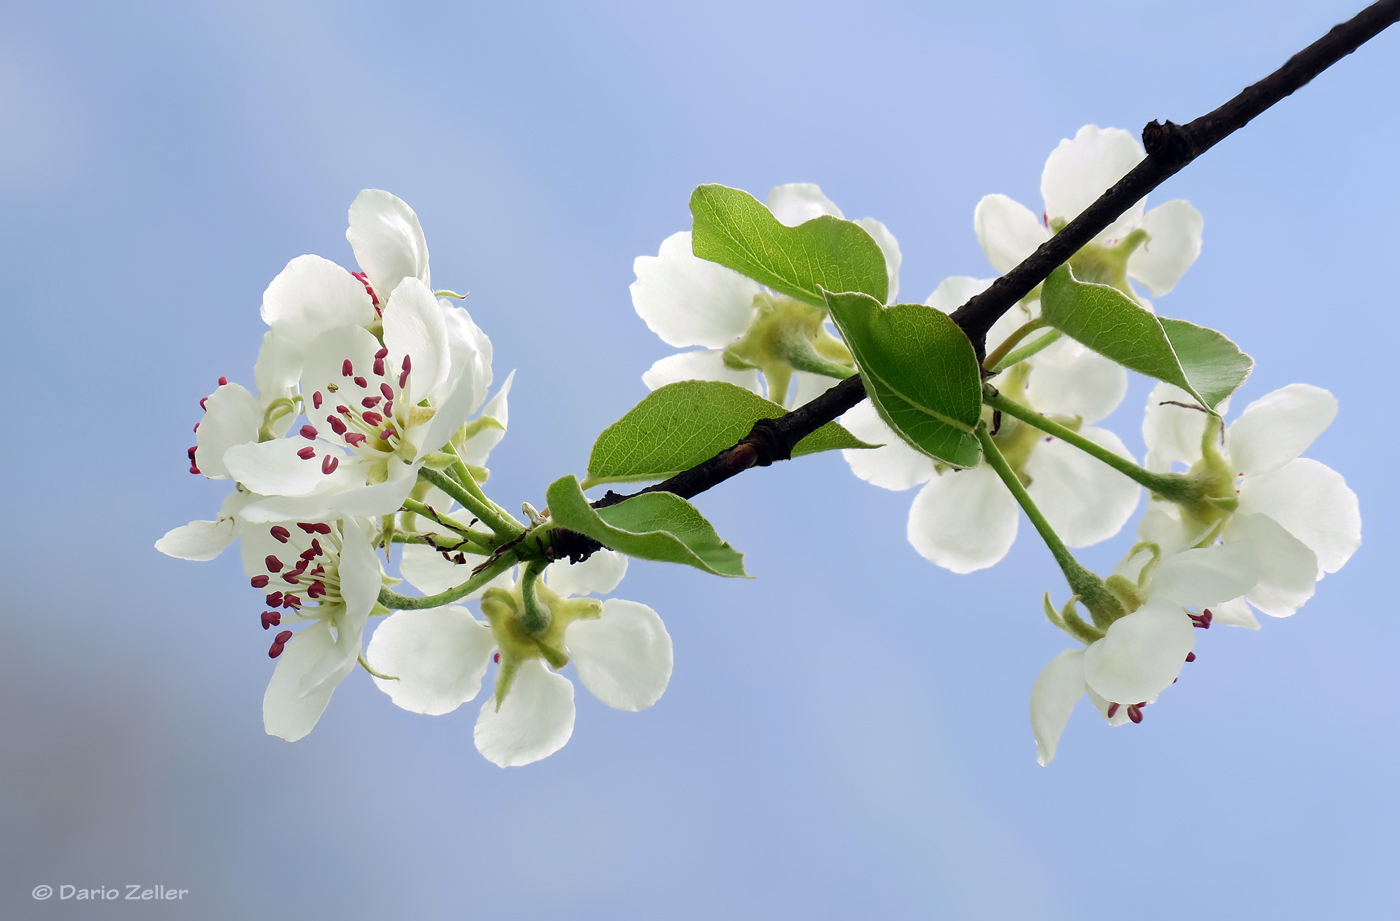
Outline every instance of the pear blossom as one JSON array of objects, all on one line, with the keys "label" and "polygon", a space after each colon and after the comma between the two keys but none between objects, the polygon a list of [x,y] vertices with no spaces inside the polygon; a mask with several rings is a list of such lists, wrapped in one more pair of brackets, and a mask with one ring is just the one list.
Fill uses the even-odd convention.
[{"label": "pear blossom", "polygon": [[[368,523],[349,518],[336,522],[289,521],[243,527],[240,546],[244,568],[253,587],[266,594],[261,621],[264,630],[280,626],[268,654],[279,660],[265,694],[263,708],[266,733],[294,742],[309,733],[319,719],[337,685],[353,670],[361,655],[363,629],[375,605],[383,579],[367,530]],[[300,621],[311,625],[296,633],[284,627]]]},{"label": "pear blossom", "polygon": [[[493,693],[480,709],[474,733],[477,749],[501,768],[531,763],[556,752],[571,738],[575,717],[573,684],[557,671],[572,660],[580,680],[598,699],[617,709],[634,711],[648,708],[660,698],[669,682],[673,663],[671,639],[657,613],[648,606],[616,598],[601,600],[579,596],[611,593],[626,572],[627,558],[603,549],[581,563],[556,562],[547,566],[537,590],[552,619],[543,634],[526,634],[519,624],[523,605],[518,573],[480,592],[484,623],[460,605],[395,612],[376,629],[366,654],[378,685],[403,709],[433,715],[448,713],[477,696],[491,661],[499,664]],[[453,578],[459,584],[464,577],[444,574],[454,565],[449,561],[426,566],[411,566],[405,561],[404,576],[426,592]]]},{"label": "pear blossom", "polygon": [[449,441],[484,398],[481,352],[466,348],[453,355],[441,306],[421,279],[410,277],[401,280],[383,311],[383,343],[362,326],[341,326],[320,334],[306,349],[299,387],[307,421],[292,437],[235,445],[224,454],[226,467],[251,491],[271,497],[245,507],[242,514],[251,520],[334,517],[340,514],[379,515],[394,512],[415,485],[417,470]]},{"label": "pear blossom", "polygon": [[[976,207],[973,226],[988,260],[999,273],[1007,273],[1147,156],[1135,138],[1125,130],[1085,125],[1072,140],[1062,140],[1047,160],[1040,185],[1045,207],[1040,217],[1002,193],[985,196]],[[1184,200],[1172,200],[1147,212],[1144,199],[1134,204],[1069,261],[1079,280],[1113,285],[1132,297],[1137,297],[1127,279],[1138,281],[1155,297],[1167,294],[1200,254],[1203,219],[1199,212]]]},{"label": "pear blossom", "polygon": [[[659,359],[642,377],[650,390],[682,380],[722,380],[762,394],[761,375],[771,399],[784,405],[801,405],[837,383],[832,377],[793,367],[783,356],[772,354],[764,336],[770,326],[796,327],[823,359],[850,366],[850,354],[825,326],[825,311],[767,291],[762,285],[728,268],[693,255],[691,232],[684,230],[663,240],[657,256],[639,256],[634,262],[635,281],[630,287],[635,312],[668,344],[679,348],[702,347]],[[843,218],[841,210],[812,183],[793,183],[772,188],[765,205],[784,226],[793,227],[826,214]],[[886,256],[889,303],[893,303],[898,293],[898,273],[902,257],[896,239],[880,221],[868,217],[856,222],[870,234]],[[792,380],[796,385],[791,404],[787,401]]]},{"label": "pear blossom", "polygon": [[1359,501],[1340,473],[1302,454],[1336,417],[1337,401],[1329,391],[1311,385],[1289,384],[1253,402],[1223,432],[1220,420],[1207,414],[1186,392],[1166,383],[1156,385],[1149,398],[1142,429],[1148,450],[1145,467],[1162,473],[1181,465],[1201,484],[1206,499],[1186,506],[1156,500],[1140,527],[1140,536],[1172,550],[1215,540],[1252,543],[1264,566],[1253,591],[1226,608],[1228,615],[1257,628],[1250,606],[1274,617],[1290,616],[1311,597],[1321,576],[1339,571],[1361,544]]},{"label": "pear blossom", "polygon": [[1082,649],[1065,650],[1038,675],[1030,697],[1030,719],[1037,744],[1039,764],[1046,765],[1054,758],[1059,738],[1077,701],[1086,694],[1110,725],[1142,721],[1142,709],[1175,682],[1184,664],[1194,660],[1195,629],[1211,626],[1214,606],[1243,595],[1254,586],[1262,567],[1252,545],[1237,544],[1189,550],[1161,559],[1159,549],[1147,560],[1142,545],[1130,553],[1107,584],[1129,610]]},{"label": "pear blossom", "polygon": [[[885,489],[902,490],[925,484],[912,503],[906,531],[910,542],[925,559],[959,574],[994,566],[1009,551],[1019,528],[1020,511],[1013,496],[988,464],[962,471],[950,469],[906,444],[880,417],[867,400],[846,413],[840,422],[857,437],[880,448],[842,451],[856,476]],[[1138,505],[1140,489],[1133,481],[1080,450],[1004,415],[993,438],[1024,482],[1030,495],[1068,546],[1081,547],[1101,542],[1119,532]],[[1078,429],[1079,434],[1126,458],[1132,456],[1115,433],[1090,425],[1115,410],[1126,392],[1126,371],[1071,339],[1061,339],[992,379],[1006,396]],[[935,309],[948,313],[990,285],[990,281],[964,277],[947,278],[925,302]],[[988,350],[994,350],[1020,323],[1011,311],[988,334]]]}]

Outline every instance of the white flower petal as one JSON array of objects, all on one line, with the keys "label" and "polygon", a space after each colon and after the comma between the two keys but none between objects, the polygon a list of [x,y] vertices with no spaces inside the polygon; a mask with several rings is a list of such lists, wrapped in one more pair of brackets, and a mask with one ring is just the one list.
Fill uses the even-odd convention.
[{"label": "white flower petal", "polygon": [[[1026,462],[1026,471],[1032,479],[1028,491],[1054,529],[1070,547],[1084,547],[1103,541],[1119,532],[1136,509],[1140,499],[1141,486],[1099,460],[1059,439],[1039,441]],[[1133,459],[1126,447],[1114,433],[1085,425],[1078,434],[1122,457]]]},{"label": "white flower petal", "polygon": [[319,621],[294,635],[287,643],[266,690],[263,703],[264,726],[267,733],[291,741],[296,741],[308,734],[324,711],[336,686],[355,666],[354,660],[342,665],[337,675],[331,675],[306,692],[302,688],[304,676],[335,650],[336,643],[326,622]]},{"label": "white flower petal", "polygon": [[874,485],[891,490],[906,490],[937,476],[935,461],[908,445],[880,418],[873,405],[867,400],[858,404],[841,417],[840,423],[856,437],[868,443],[882,446],[873,449],[843,450],[842,454],[856,476]]},{"label": "white flower petal", "polygon": [[1127,265],[1128,274],[1143,284],[1155,298],[1169,293],[1185,272],[1196,260],[1201,250],[1203,219],[1202,214],[1185,200],[1172,200],[1145,213],[1141,226],[1149,235],[1150,239],[1141,245],[1130,255]]},{"label": "white flower petal", "polygon": [[668,344],[676,347],[699,346],[721,349],[747,330],[755,315],[754,297],[762,291],[759,284],[719,264],[700,259],[693,254],[691,234],[683,231],[672,235],[662,242],[658,257],[640,256],[633,262],[636,280],[630,287],[634,308],[650,329]]},{"label": "white flower petal", "polygon": [[1019,521],[1019,510],[1013,497],[990,466],[983,464],[975,468],[961,471],[950,470],[932,479],[915,498],[909,514],[907,533],[909,541],[920,554],[937,565],[959,574],[967,573],[992,566],[1003,558],[1014,541]]},{"label": "white flower petal", "polygon": [[1037,761],[1042,766],[1048,765],[1054,758],[1059,740],[1075,705],[1085,695],[1084,650],[1066,650],[1050,662],[1035,680],[1030,699],[1030,719],[1037,745]]},{"label": "white flower petal", "polygon": [[[1079,130],[1073,140],[1063,139],[1048,158],[1042,175],[1041,190],[1048,218],[1070,221],[1145,158],[1145,153],[1130,133],[1121,129],[1101,129],[1095,125],[1086,125]],[[1138,202],[1094,238],[1099,242],[1121,238],[1142,222],[1145,199]]]},{"label": "white flower petal", "polygon": [[1272,392],[1250,404],[1227,431],[1227,442],[1230,456],[1236,470],[1248,476],[1259,476],[1276,470],[1301,455],[1332,422],[1337,412],[1337,400],[1328,390],[1305,384],[1291,384]]},{"label": "white flower petal", "polygon": [[[450,369],[444,380],[450,382],[465,374],[479,400],[484,400],[493,378],[492,366],[493,348],[490,339],[474,322],[466,309],[453,304],[446,298],[437,298],[447,333]],[[475,410],[478,406],[472,405],[471,410]]]},{"label": "white flower petal", "polygon": [[1029,209],[1004,194],[985,195],[979,202],[974,213],[974,228],[980,244],[989,262],[997,272],[1005,274],[1025,259],[1050,237],[1050,233]]},{"label": "white flower petal", "polygon": [[[383,340],[390,353],[386,361],[391,376],[399,376],[406,356],[411,361],[405,398],[411,406],[425,399],[436,401],[442,398],[444,389],[453,382],[446,380],[451,364],[446,322],[441,308],[431,290],[416,277],[404,278],[393,292],[383,313]],[[472,380],[469,376],[466,383],[470,389]]]},{"label": "white flower petal", "polygon": [[491,451],[505,436],[509,421],[508,402],[508,395],[513,383],[514,371],[512,371],[496,394],[481,408],[480,417],[495,418],[503,428],[486,428],[466,440],[458,452],[464,463],[477,466],[485,466]]},{"label": "white flower petal", "polygon": [[[1158,383],[1149,396],[1145,412],[1142,431],[1148,451],[1144,466],[1153,472],[1170,472],[1175,461],[1189,467],[1201,459],[1201,442],[1208,416],[1205,411],[1191,408],[1198,405],[1196,399],[1181,389],[1166,383]],[[1223,414],[1226,408],[1223,404],[1218,410]]]},{"label": "white flower petal", "polygon": [[[353,484],[355,476],[342,451],[319,441],[314,443],[298,437],[277,439],[267,442],[236,445],[225,453],[224,462],[231,475],[251,491],[263,496],[306,496],[331,484],[343,488]],[[336,456],[341,460],[338,468],[329,475],[322,472],[323,456]],[[312,445],[317,453],[309,459],[300,457],[298,451]]]},{"label": "white flower petal", "polygon": [[571,736],[575,719],[574,692],[572,682],[550,671],[541,659],[531,659],[522,664],[510,689],[498,711],[494,695],[482,706],[474,731],[475,744],[484,757],[501,767],[519,766],[540,760],[559,750]]},{"label": "white flower petal", "polygon": [[1115,707],[1113,703],[1100,696],[1091,688],[1086,688],[1088,696],[1091,702],[1109,724],[1116,727],[1123,725],[1129,721],[1131,717],[1126,707],[1117,705],[1112,716],[1109,715],[1109,710]]},{"label": "white flower petal", "polygon": [[636,711],[649,707],[661,697],[669,682],[673,666],[672,640],[657,613],[647,605],[619,599],[604,601],[600,618],[574,621],[566,630],[565,641],[582,683],[600,700],[614,709]]},{"label": "white flower petal", "polygon": [[733,383],[755,393],[763,394],[758,373],[755,369],[733,369],[724,364],[722,351],[697,350],[670,355],[655,362],[642,376],[643,383],[650,389],[654,390],[671,383],[688,380],[712,380]]},{"label": "white flower petal", "polygon": [[1140,540],[1158,544],[1163,558],[1172,556],[1200,542],[1211,525],[1189,525],[1184,522],[1176,505],[1165,501],[1152,501],[1139,526],[1138,533]]},{"label": "white flower petal", "polygon": [[1090,645],[1085,654],[1085,678],[1087,685],[1106,700],[1126,705],[1149,700],[1171,685],[1178,675],[1194,644],[1194,627],[1182,608],[1169,602],[1151,602],[1110,625],[1104,638]]},{"label": "white flower petal", "polygon": [[388,695],[397,706],[416,713],[439,715],[450,712],[477,695],[496,644],[490,626],[476,620],[467,609],[455,605],[431,609],[399,611],[391,615],[375,630],[365,654],[370,666],[382,674],[394,676],[395,681],[374,677],[375,684]]},{"label": "white flower petal", "polygon": [[[968,276],[953,276],[944,279],[926,300],[925,304],[934,308],[945,314],[950,314],[976,295],[986,290],[992,283],[993,279],[979,279]],[[999,323],[1008,316],[1012,316],[1013,324],[1008,332],[1020,326],[1030,318],[1019,303],[998,319]],[[989,350],[1000,344],[1001,339],[997,339],[994,345],[989,332],[988,345]]]},{"label": "white flower petal", "polygon": [[625,575],[627,568],[627,556],[610,550],[604,549],[595,552],[585,561],[572,564],[566,560],[558,560],[545,568],[544,577],[550,590],[564,597],[578,596],[590,594],[606,594],[614,590]]},{"label": "white flower petal", "polygon": [[1127,388],[1127,372],[1122,366],[1067,337],[1063,337],[1029,359],[1032,369],[1027,382],[1026,392],[1028,401],[1037,411],[1047,414],[1081,417],[1084,423],[1097,422],[1112,413],[1124,398]]},{"label": "white flower petal", "polygon": [[1167,600],[1183,606],[1199,607],[1230,600],[1243,595],[1254,587],[1260,576],[1260,562],[1254,546],[1247,542],[1236,542],[1214,547],[1187,550],[1162,561],[1153,572],[1149,592],[1149,599],[1156,601]]},{"label": "white flower petal", "polygon": [[362,524],[353,518],[342,521],[342,545],[339,564],[340,592],[349,613],[349,624],[358,620],[361,627],[376,603],[380,589],[383,584],[381,567]]},{"label": "white flower petal", "polygon": [[168,531],[155,545],[155,549],[168,556],[193,561],[207,561],[215,558],[232,543],[236,536],[235,519],[230,517],[213,521],[197,520]]},{"label": "white flower petal", "polygon": [[414,277],[431,287],[428,250],[420,223],[414,211],[399,198],[383,190],[368,189],[360,192],[349,210],[349,226],[345,235],[355,254],[356,260],[369,279],[382,306],[405,277]]},{"label": "white flower petal", "polygon": [[841,382],[839,379],[824,375],[795,370],[793,377],[792,397],[789,406],[793,408],[799,407],[813,400]]},{"label": "white flower petal", "polygon": [[264,292],[260,315],[277,334],[295,346],[304,347],[325,331],[344,325],[363,326],[372,322],[376,315],[371,299],[361,283],[348,270],[319,256],[303,255],[291,260]]},{"label": "white flower petal", "polygon": [[1237,626],[1255,630],[1260,629],[1260,625],[1244,598],[1238,598],[1227,602],[1211,604],[1210,610],[1213,616],[1212,624]]},{"label": "white flower petal", "polygon": [[[399,574],[412,586],[427,595],[433,595],[444,592],[465,582],[471,577],[473,567],[485,561],[483,556],[464,553],[466,564],[456,563],[444,558],[441,552],[423,544],[407,544],[403,548]],[[440,543],[451,547],[451,536],[444,536]]]},{"label": "white flower petal", "polygon": [[[276,399],[295,395],[302,372],[304,357],[304,349],[269,329],[264,335],[254,370],[254,374],[260,405],[267,406]],[[282,430],[275,433],[280,437],[296,416],[289,413],[281,419]]]},{"label": "white flower petal", "polygon": [[[1026,323],[1040,316],[1040,301],[1037,299],[1029,302],[1021,301],[1014,305],[998,318],[987,335],[987,350],[989,354],[1002,346],[1008,337]],[[1034,344],[1044,337],[1055,335],[1054,329],[1043,328],[1030,333],[1017,343],[1013,350],[1017,350]]]},{"label": "white flower petal", "polygon": [[1297,458],[1276,471],[1257,477],[1246,477],[1241,484],[1239,514],[1261,513],[1270,517],[1309,547],[1317,556],[1319,565],[1325,572],[1332,573],[1341,569],[1361,544],[1361,521],[1357,497],[1340,474],[1320,462],[1307,458]]},{"label": "white flower petal", "polygon": [[1248,601],[1264,613],[1277,617],[1291,616],[1314,594],[1316,583],[1321,574],[1316,555],[1301,541],[1268,516],[1257,514],[1235,514],[1224,531],[1225,544],[1246,543],[1252,546],[1260,564],[1258,582],[1245,596]]},{"label": "white flower petal", "polygon": [[792,227],[824,215],[845,218],[840,209],[822,193],[818,185],[811,183],[792,183],[772,187],[765,205],[782,224]]},{"label": "white flower petal", "polygon": [[205,401],[206,412],[196,432],[197,449],[194,463],[206,477],[217,479],[228,478],[230,474],[222,459],[229,448],[250,442],[256,443],[263,420],[263,412],[256,398],[242,385],[231,383],[217,388]]},{"label": "white flower petal", "polygon": [[866,217],[855,222],[867,231],[881,249],[886,261],[888,285],[886,303],[891,304],[897,303],[899,287],[899,272],[902,261],[902,254],[896,239],[883,223],[872,217]]}]

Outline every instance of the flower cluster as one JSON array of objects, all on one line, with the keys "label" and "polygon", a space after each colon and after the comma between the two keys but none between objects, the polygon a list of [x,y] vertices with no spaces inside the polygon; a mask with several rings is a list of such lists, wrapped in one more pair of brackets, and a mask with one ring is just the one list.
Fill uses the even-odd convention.
[{"label": "flower cluster", "polygon": [[[426,242],[415,211],[390,193],[366,189],[351,206],[347,236],[360,270],[353,272],[314,254],[294,258],[265,291],[260,314],[268,326],[254,370],[257,394],[225,378],[201,403],[204,413],[189,455],[191,473],[236,482],[214,520],[196,521],[168,532],[155,546],[170,557],[210,561],[237,540],[250,585],[260,594],[259,625],[274,634],[267,654],[278,661],[263,699],[266,732],[294,741],[313,729],[338,685],[360,664],[399,706],[422,713],[445,713],[474,695],[492,657],[501,664],[495,692],[475,732],[481,752],[500,766],[528,763],[558,750],[573,732],[572,684],[554,672],[574,657],[583,682],[614,707],[638,710],[658,700],[671,674],[670,639],[655,612],[634,602],[570,598],[576,594],[610,592],[625,573],[626,558],[606,552],[579,566],[556,562],[532,595],[550,614],[545,630],[524,630],[521,580],[460,593],[454,600],[478,599],[487,623],[451,603],[399,611],[380,624],[366,648],[364,635],[371,618],[391,615],[381,599],[391,583],[376,555],[400,544],[403,578],[427,593],[450,593],[499,556],[502,543],[524,529],[480,493],[490,452],[506,431],[511,377],[487,403],[492,370],[492,345],[451,291],[433,291]],[[433,484],[434,478],[482,503],[471,516]],[[493,531],[472,527],[489,514]]]}]

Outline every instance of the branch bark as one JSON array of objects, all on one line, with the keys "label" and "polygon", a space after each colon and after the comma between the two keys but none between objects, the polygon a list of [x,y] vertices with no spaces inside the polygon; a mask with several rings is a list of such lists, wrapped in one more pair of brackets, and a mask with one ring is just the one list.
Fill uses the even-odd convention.
[{"label": "branch bark", "polygon": [[[998,318],[1130,207],[1206,151],[1400,19],[1400,0],[1379,0],[1290,58],[1283,66],[1216,109],[1184,125],[1152,121],[1141,132],[1147,157],[1024,261],[950,315],[972,342],[980,360],[985,357],[985,336]],[[867,397],[859,375],[842,381],[812,401],[776,419],[760,419],[744,439],[701,464],[631,495],[609,492],[592,506],[604,508],[645,492],[668,491],[689,499],[750,468],[788,459],[792,448],[803,438],[841,415]]]}]

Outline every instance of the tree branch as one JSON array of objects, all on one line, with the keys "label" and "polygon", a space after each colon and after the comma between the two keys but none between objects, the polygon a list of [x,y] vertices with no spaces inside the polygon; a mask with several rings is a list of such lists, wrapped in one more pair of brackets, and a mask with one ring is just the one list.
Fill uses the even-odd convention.
[{"label": "tree branch", "polygon": [[[985,336],[997,319],[1129,208],[1200,155],[1400,19],[1400,0],[1380,0],[1290,58],[1283,66],[1216,109],[1184,125],[1150,122],[1141,133],[1147,157],[1023,262],[950,314],[972,342],[980,361],[985,355]],[[779,418],[759,420],[745,439],[697,466],[628,496],[610,492],[592,505],[601,509],[646,492],[667,491],[688,499],[746,470],[789,458],[792,448],[802,439],[862,401],[867,394],[859,375],[846,379],[808,403]]]}]

